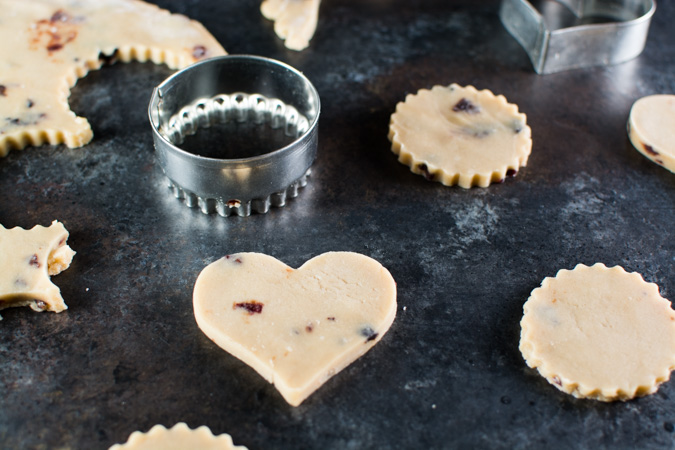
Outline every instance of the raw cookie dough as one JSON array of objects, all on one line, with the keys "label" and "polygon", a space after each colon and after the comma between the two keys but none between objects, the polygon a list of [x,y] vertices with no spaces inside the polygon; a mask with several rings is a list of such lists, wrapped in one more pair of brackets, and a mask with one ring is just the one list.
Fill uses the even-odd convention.
[{"label": "raw cookie dough", "polygon": [[64,143],[70,147],[80,147],[92,139],[92,130],[86,119],[76,116],[68,106],[69,89],[90,70],[97,69],[107,60],[117,59],[127,62],[133,60],[165,63],[172,68],[181,68],[204,58],[225,54],[224,50],[201,24],[184,16],[170,13],[154,5],[137,0],[0,0],[0,156],[5,156],[11,148],[21,149],[29,145],[55,144]]},{"label": "raw cookie dough", "polygon": [[161,425],[156,425],[146,433],[142,433],[138,431],[132,433],[125,444],[115,444],[108,450],[186,450],[190,449],[201,450],[248,450],[243,446],[235,446],[230,435],[226,434],[222,434],[218,436],[214,436],[209,428],[204,426],[192,430],[183,422],[176,424],[172,429],[167,429]]},{"label": "raw cookie dough", "polygon": [[49,227],[37,225],[28,231],[19,227],[7,229],[0,225],[0,309],[21,306],[29,306],[36,311],[49,311],[60,312],[67,309],[59,288],[50,281],[49,276],[57,274],[68,268],[75,253],[66,243],[69,234],[61,222],[53,221]]},{"label": "raw cookie dough", "polygon": [[627,126],[629,137],[634,147],[646,157],[654,162],[675,173],[675,95],[654,95],[641,98],[634,103],[631,109]]},{"label": "raw cookie dough", "polygon": [[399,161],[411,167],[412,172],[422,175],[429,179],[449,186],[457,184],[465,189],[474,186],[486,187],[493,182],[501,182],[508,176],[515,176],[519,168],[526,165],[532,147],[531,130],[526,124],[526,115],[518,112],[518,107],[507,102],[504,96],[496,96],[488,90],[477,91],[473,86],[462,87],[453,83],[450,87],[434,86],[431,90],[423,89],[407,96],[405,102],[400,102],[390,120],[389,139],[392,143],[392,151],[399,156]]},{"label": "raw cookie dough", "polygon": [[603,401],[626,400],[656,392],[659,385],[669,379],[670,372],[675,366],[675,314],[669,301],[660,296],[657,285],[645,282],[639,274],[627,272],[619,266],[610,268],[598,263],[590,267],[580,264],[572,270],[560,270],[555,278],[545,278],[540,287],[534,290],[525,305],[521,326],[520,350],[529,366],[536,369],[555,387],[578,398],[589,398]]},{"label": "raw cookie dough", "polygon": [[318,19],[318,12],[321,0],[264,0],[261,5],[261,12],[267,19],[275,21],[274,31],[280,38],[285,40],[285,46],[290,49],[299,51],[305,49],[308,45],[316,30]]},{"label": "raw cookie dough", "polygon": [[389,271],[376,261],[361,254],[346,252],[328,252],[311,259],[298,269],[293,269],[273,257],[258,253],[241,253],[227,256],[207,266],[198,277],[194,291],[194,310],[196,321],[203,332],[218,345],[250,366],[275,386],[290,405],[297,406],[331,377],[365,353],[379,341],[393,322],[396,312],[396,285]]}]

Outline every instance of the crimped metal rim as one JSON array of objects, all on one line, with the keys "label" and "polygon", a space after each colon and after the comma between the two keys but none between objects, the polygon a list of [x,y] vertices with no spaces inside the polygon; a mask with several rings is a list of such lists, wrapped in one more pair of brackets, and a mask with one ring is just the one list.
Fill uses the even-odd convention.
[{"label": "crimped metal rim", "polygon": [[[303,73],[291,66],[283,62],[262,56],[243,54],[245,55],[228,55],[206,59],[191,65],[171,75],[153,90],[148,109],[148,116],[154,133],[168,146],[181,155],[206,165],[217,164],[231,164],[237,166],[263,162],[281,153],[286,152],[297,143],[313,132],[318,125],[321,107],[319,94],[315,87]],[[313,118],[309,120],[310,124],[306,132],[297,137],[294,141],[283,147],[257,156],[244,158],[213,158],[197,155],[184,150],[175,145],[159,132],[158,116],[153,116],[153,110],[157,108],[157,104],[162,95],[162,90],[167,88],[174,84],[179,83],[181,78],[191,71],[201,70],[204,65],[212,64],[218,60],[254,60],[280,66],[290,71],[305,81],[311,90],[312,96],[316,99],[317,111]]]}]

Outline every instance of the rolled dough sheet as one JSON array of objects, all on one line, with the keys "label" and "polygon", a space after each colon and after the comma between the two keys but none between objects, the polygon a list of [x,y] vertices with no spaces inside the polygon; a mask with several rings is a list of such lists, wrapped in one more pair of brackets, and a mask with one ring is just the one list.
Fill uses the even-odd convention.
[{"label": "rolled dough sheet", "polygon": [[64,143],[70,147],[80,147],[92,139],[92,130],[86,119],[75,115],[69,108],[68,99],[71,87],[90,70],[99,68],[107,59],[118,59],[125,62],[133,60],[165,63],[172,68],[182,68],[204,58],[226,54],[224,49],[200,23],[138,0],[0,0],[0,156],[5,156],[11,148],[21,149],[29,145],[56,144]]}]

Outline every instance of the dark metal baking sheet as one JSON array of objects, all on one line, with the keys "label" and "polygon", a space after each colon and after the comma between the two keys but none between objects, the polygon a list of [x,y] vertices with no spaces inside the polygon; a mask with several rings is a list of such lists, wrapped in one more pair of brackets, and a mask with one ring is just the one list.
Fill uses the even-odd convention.
[{"label": "dark metal baking sheet", "polygon": [[[543,278],[580,263],[619,264],[658,284],[664,297],[675,300],[675,176],[646,159],[631,147],[624,129],[630,106],[639,96],[675,92],[675,3],[660,1],[643,55],[622,65],[536,76],[525,53],[498,22],[498,1],[323,0],[317,32],[307,51],[287,51],[273,33],[273,24],[259,15],[259,0],[163,1],[159,5],[202,21],[230,53],[263,55],[285,61],[303,71],[314,83],[322,98],[319,152],[310,182],[286,207],[248,218],[206,216],[171,197],[155,161],[145,108],[152,88],[172,72],[167,67],[136,63],[106,67],[80,80],[69,99],[75,111],[89,119],[96,135],[92,143],[78,150],[59,146],[14,151],[0,161],[0,222],[7,227],[63,222],[71,234],[69,243],[78,252],[70,268],[53,279],[71,309],[61,314],[37,314],[25,308],[3,311],[0,326],[0,448],[106,448],[158,423],[170,426],[180,421],[233,435],[235,442],[253,449],[274,448],[674,448],[675,382],[665,383],[655,395],[629,402],[610,404],[575,399],[556,390],[524,364],[517,347],[523,302]],[[330,250],[354,250],[376,258],[391,271],[398,284],[398,314],[391,330],[375,348],[328,382],[297,409],[287,405],[273,387],[248,367],[215,346],[196,328],[190,299],[195,278],[204,266],[227,253],[250,251],[266,252],[295,267],[314,256]],[[397,103],[420,88],[454,82],[474,85],[506,96],[528,115],[535,145],[528,164],[515,178],[486,189],[448,188],[413,174],[389,151],[388,120]]]}]

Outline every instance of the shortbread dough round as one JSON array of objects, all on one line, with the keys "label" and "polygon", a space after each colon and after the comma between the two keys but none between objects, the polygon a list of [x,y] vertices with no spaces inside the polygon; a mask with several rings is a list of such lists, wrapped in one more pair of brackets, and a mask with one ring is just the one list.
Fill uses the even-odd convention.
[{"label": "shortbread dough round", "polygon": [[243,446],[235,446],[230,435],[226,434],[222,434],[218,436],[214,436],[208,427],[204,426],[192,430],[183,422],[176,424],[172,429],[167,429],[161,425],[156,425],[146,433],[137,431],[132,433],[125,444],[115,444],[108,450],[183,450],[188,449],[211,450],[248,450]]},{"label": "shortbread dough round", "polygon": [[600,262],[590,267],[580,264],[572,270],[560,270],[555,278],[546,277],[540,287],[534,290],[525,305],[521,326],[520,350],[528,365],[536,369],[555,387],[578,398],[589,398],[603,401],[626,400],[656,392],[659,385],[669,379],[670,373],[675,366],[675,314],[669,301],[660,296],[658,286],[644,281],[640,274],[627,272],[619,266],[608,268]]},{"label": "shortbread dough round", "polygon": [[519,113],[517,105],[508,103],[503,95],[496,96],[489,90],[478,90],[472,86],[463,87],[453,84],[448,87],[434,86],[431,90],[423,89],[407,96],[405,101],[398,104],[395,113],[391,116],[389,134],[393,152],[399,155],[399,161],[411,167],[413,172],[448,186],[458,185],[464,188],[475,186],[486,187],[493,182],[501,182],[508,176],[514,176],[520,167],[526,166],[532,148],[531,129],[526,124],[526,114]]},{"label": "shortbread dough round", "polygon": [[634,147],[646,157],[654,162],[675,173],[675,95],[652,95],[637,100],[632,106],[627,126],[629,137]]}]

